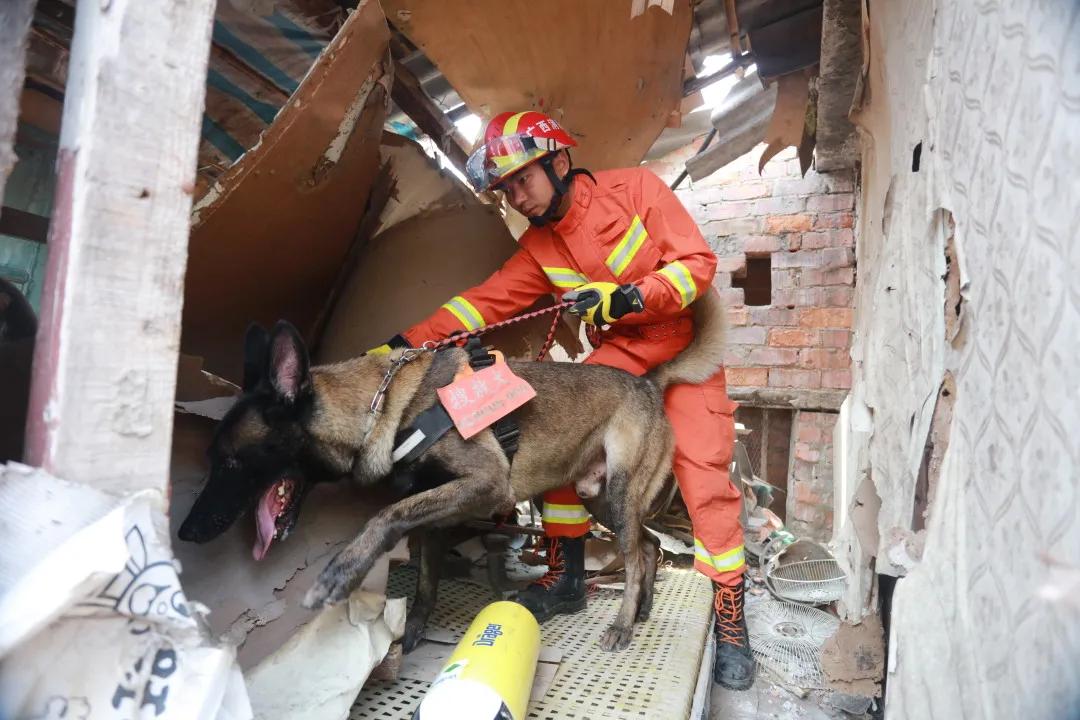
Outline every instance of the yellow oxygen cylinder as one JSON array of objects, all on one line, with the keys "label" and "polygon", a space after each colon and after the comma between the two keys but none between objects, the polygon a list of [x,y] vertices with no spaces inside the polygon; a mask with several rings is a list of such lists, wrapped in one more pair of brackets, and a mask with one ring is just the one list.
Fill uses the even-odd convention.
[{"label": "yellow oxygen cylinder", "polygon": [[515,602],[500,601],[490,604],[480,611],[431,687],[413,716],[413,720],[524,720],[536,669],[540,645],[539,625],[527,609]]}]

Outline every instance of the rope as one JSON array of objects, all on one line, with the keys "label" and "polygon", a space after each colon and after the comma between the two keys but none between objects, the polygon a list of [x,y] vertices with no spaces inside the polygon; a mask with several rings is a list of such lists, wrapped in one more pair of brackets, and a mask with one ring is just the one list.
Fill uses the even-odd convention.
[{"label": "rope", "polygon": [[439,341],[429,341],[424,343],[422,348],[433,352],[437,352],[451,346],[457,345],[473,337],[477,337],[491,331],[548,314],[554,314],[553,320],[544,343],[536,357],[536,361],[541,361],[546,357],[554,342],[559,320],[563,311],[575,303],[572,301],[564,301],[555,305],[527,313],[505,320],[487,325],[472,331],[458,333]]}]

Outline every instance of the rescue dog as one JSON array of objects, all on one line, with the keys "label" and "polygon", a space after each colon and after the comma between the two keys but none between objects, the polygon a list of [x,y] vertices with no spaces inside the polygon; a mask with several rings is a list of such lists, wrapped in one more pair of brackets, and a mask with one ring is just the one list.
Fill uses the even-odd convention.
[{"label": "rescue dog", "polygon": [[[283,539],[297,522],[300,506],[310,483],[347,477],[366,485],[390,480],[409,489],[405,497],[379,511],[344,549],[329,562],[305,597],[305,606],[315,609],[345,600],[381,556],[410,531],[442,528],[511,511],[516,502],[577,481],[595,497],[584,501],[616,535],[625,560],[626,582],[622,606],[599,642],[605,650],[623,649],[631,642],[633,622],[646,619],[651,608],[658,546],[642,525],[669,479],[674,440],[664,409],[664,388],[673,383],[702,383],[718,371],[723,359],[724,310],[717,294],[710,290],[694,304],[696,337],[678,357],[642,378],[602,365],[508,361],[510,369],[534,388],[537,396],[513,413],[522,434],[511,464],[490,428],[466,441],[453,429],[412,462],[395,467],[392,457],[396,434],[438,401],[436,390],[449,384],[467,363],[466,352],[456,348],[435,353],[412,351],[405,363],[399,350],[388,356],[365,355],[343,363],[310,368],[307,350],[296,329],[282,321],[270,332],[251,328],[246,336],[243,393],[218,426],[209,451],[210,467],[206,484],[178,532],[181,540],[205,542],[221,534],[244,512],[253,507],[258,531],[253,556],[261,560],[275,539]],[[430,532],[423,538],[417,596],[407,622],[406,650],[416,643],[434,603],[443,544]],[[372,410],[374,398],[395,361],[398,365],[377,412]]]}]

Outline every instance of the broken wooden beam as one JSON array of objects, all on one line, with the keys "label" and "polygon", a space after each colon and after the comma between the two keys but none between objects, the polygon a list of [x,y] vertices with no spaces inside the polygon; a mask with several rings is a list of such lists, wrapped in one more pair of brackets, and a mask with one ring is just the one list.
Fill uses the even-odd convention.
[{"label": "broken wooden beam", "polygon": [[394,80],[391,93],[394,102],[423,132],[434,140],[440,149],[460,171],[464,171],[469,152],[468,145],[453,123],[435,103],[425,93],[419,80],[402,62],[396,61],[394,65]]},{"label": "broken wooden beam", "polygon": [[165,495],[168,485],[174,397],[189,222],[215,0],[147,0],[133,4],[79,1],[57,164],[57,184],[27,426],[27,461],[55,475],[120,495],[151,487]]}]

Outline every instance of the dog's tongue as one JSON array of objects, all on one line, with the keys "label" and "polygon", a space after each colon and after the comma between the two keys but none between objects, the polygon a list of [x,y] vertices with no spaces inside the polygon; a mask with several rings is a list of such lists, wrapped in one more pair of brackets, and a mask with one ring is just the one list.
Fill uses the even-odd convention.
[{"label": "dog's tongue", "polygon": [[256,561],[260,561],[265,557],[274,538],[276,527],[274,511],[277,492],[277,483],[275,483],[261,497],[256,509],[256,530],[257,534],[255,544],[253,548],[253,556]]}]

